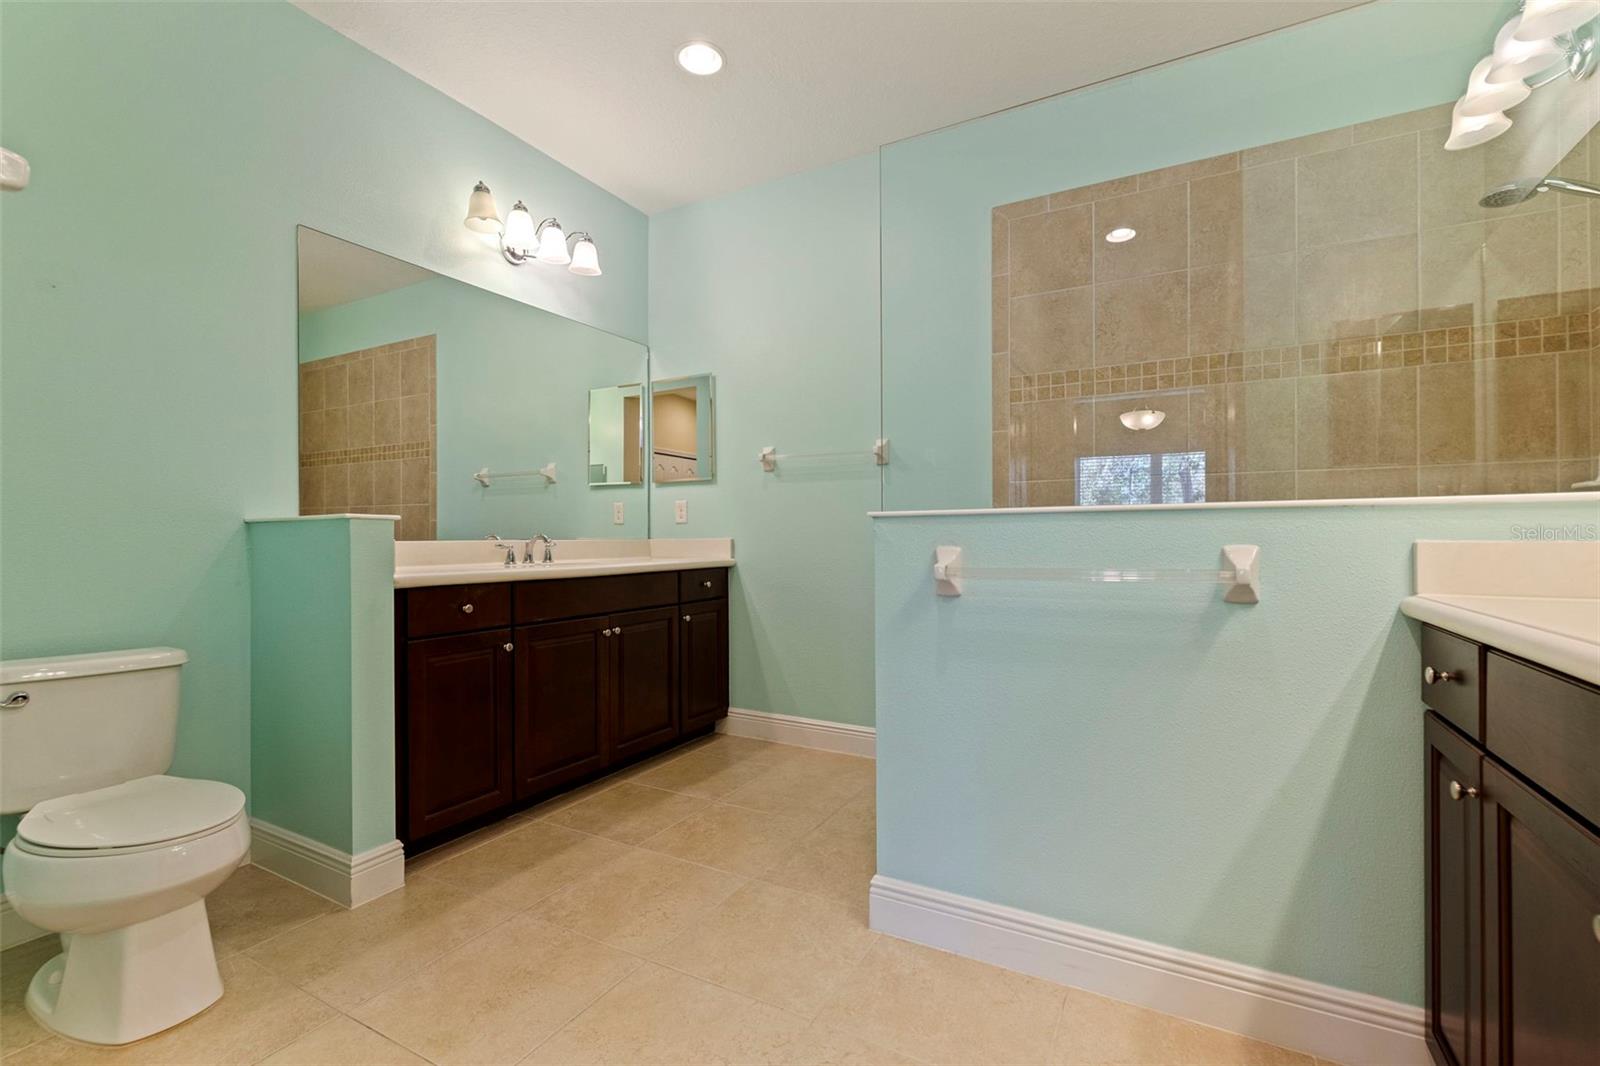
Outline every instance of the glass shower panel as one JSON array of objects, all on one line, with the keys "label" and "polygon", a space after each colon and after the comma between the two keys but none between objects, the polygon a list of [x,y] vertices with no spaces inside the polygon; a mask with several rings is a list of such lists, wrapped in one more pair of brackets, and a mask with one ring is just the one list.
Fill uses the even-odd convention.
[{"label": "glass shower panel", "polygon": [[[1518,109],[1514,127],[1501,138],[1465,151],[1445,152],[1452,104],[1403,109],[1334,128],[1294,124],[1292,94],[1265,103],[1236,68],[1249,65],[1247,46],[891,145],[881,150],[884,433],[897,441],[897,462],[884,472],[886,509],[1059,506],[1550,492],[1592,487],[1600,461],[1600,382],[1592,339],[1600,329],[1600,243],[1591,238],[1600,199],[1565,190],[1483,200],[1499,187],[1555,174],[1579,183],[1600,180],[1594,94],[1586,84],[1551,85]],[[1362,73],[1404,100],[1439,99],[1420,66]],[[1248,127],[1269,112],[1297,136],[1261,143],[1218,132]],[[1477,27],[1439,25],[1428,48],[1456,32],[1464,54],[1476,47]],[[1174,142],[1229,149],[1188,159],[1163,149]]]}]

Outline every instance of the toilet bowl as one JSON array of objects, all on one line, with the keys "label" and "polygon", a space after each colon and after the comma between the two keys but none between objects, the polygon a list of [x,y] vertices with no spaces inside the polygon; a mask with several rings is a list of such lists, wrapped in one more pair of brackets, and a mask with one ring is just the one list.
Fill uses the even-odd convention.
[{"label": "toilet bowl", "polygon": [[34,974],[24,1001],[29,1012],[44,1028],[81,1042],[123,1045],[178,1024],[214,1003],[223,994],[204,901],[248,854],[250,835],[243,792],[227,783],[167,776],[174,745],[178,707],[177,670],[187,657],[179,650],[161,648],[0,663],[0,813],[26,812],[5,849],[3,867],[6,898],[24,920],[60,936],[63,951]]},{"label": "toilet bowl", "polygon": [[77,1040],[100,1044],[124,1044],[173,1026],[215,1002],[223,994],[203,900],[235,870],[248,851],[250,837],[242,793],[231,785],[156,775],[97,790],[51,800],[29,810],[4,856],[6,894],[19,915],[40,928],[61,934],[65,951],[44,965],[32,979],[24,1002],[31,1015],[44,1027]]}]

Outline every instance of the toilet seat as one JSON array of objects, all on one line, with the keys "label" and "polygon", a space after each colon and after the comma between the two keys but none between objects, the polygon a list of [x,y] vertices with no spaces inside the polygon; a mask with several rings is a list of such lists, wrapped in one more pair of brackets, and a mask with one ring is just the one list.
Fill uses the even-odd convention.
[{"label": "toilet seat", "polygon": [[55,857],[100,856],[168,847],[224,830],[243,817],[245,796],[237,787],[221,782],[154,775],[103,788],[47,800],[35,806],[21,819],[13,843],[28,852]]}]

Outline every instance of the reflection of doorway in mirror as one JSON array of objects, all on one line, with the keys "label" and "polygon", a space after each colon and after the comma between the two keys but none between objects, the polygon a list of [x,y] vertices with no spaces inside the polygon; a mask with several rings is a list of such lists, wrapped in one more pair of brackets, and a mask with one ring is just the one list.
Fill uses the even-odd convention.
[{"label": "reflection of doorway in mirror", "polygon": [[430,334],[300,364],[300,514],[374,513],[399,515],[397,539],[434,539],[437,522],[436,495],[436,337]]},{"label": "reflection of doorway in mirror", "polygon": [[625,396],[623,402],[623,424],[624,428],[623,461],[624,481],[631,484],[641,483],[642,479],[642,446],[641,401],[638,395]]},{"label": "reflection of doorway in mirror", "polygon": [[698,479],[698,453],[696,388],[690,387],[653,393],[652,413],[653,419],[653,457],[654,479],[658,482]]}]

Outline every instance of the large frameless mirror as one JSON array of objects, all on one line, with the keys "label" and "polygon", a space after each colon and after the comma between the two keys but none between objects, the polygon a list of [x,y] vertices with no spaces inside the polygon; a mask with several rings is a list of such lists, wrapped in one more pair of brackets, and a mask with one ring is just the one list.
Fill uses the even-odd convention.
[{"label": "large frameless mirror", "polygon": [[652,477],[656,483],[711,481],[715,476],[715,430],[713,377],[709,373],[653,382],[650,425]]},{"label": "large frameless mirror", "polygon": [[[643,345],[310,229],[299,227],[299,431],[300,513],[396,513],[399,540],[477,539],[490,534],[525,538],[542,531],[558,538],[649,536],[649,510],[640,445],[640,383],[648,380],[648,351]],[[611,442],[596,450],[597,406],[609,405]],[[633,443],[630,475],[627,421],[631,409]],[[597,465],[606,471],[597,484],[592,474]]]}]

